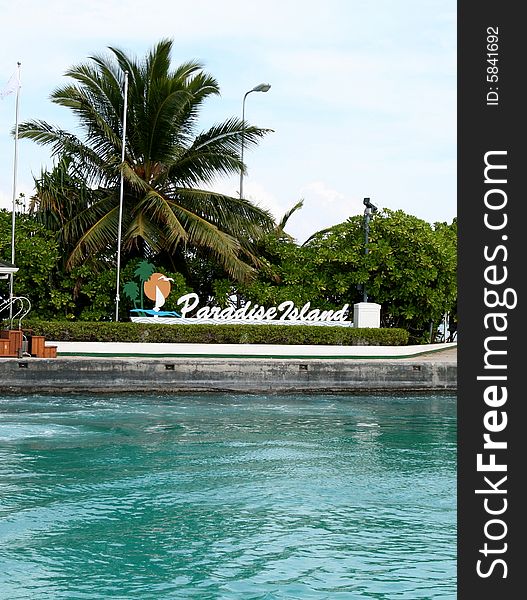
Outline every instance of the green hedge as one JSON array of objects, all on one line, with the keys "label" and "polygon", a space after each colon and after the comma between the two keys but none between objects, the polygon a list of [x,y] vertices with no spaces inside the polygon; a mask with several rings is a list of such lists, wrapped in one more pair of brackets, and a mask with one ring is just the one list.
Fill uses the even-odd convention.
[{"label": "green hedge", "polygon": [[289,325],[174,325],[103,322],[62,322],[24,321],[23,328],[32,331],[34,335],[44,335],[48,340],[59,341],[135,342],[182,343],[233,344],[299,344],[322,345],[386,345],[393,346],[406,345],[408,341],[408,332],[402,329],[378,329],[344,327]]}]

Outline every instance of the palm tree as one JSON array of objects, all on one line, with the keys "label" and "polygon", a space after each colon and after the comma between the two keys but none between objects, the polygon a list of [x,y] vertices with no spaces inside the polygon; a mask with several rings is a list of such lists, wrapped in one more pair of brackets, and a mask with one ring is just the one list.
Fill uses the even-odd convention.
[{"label": "palm tree", "polygon": [[150,277],[155,271],[155,267],[150,263],[146,261],[141,261],[133,273],[140,279],[140,289],[141,309],[145,308],[144,307],[144,284]]},{"label": "palm tree", "polygon": [[[126,282],[123,287],[123,293],[129,300],[133,302],[135,310],[138,308],[139,290],[139,285],[135,282]],[[141,302],[141,308],[143,308],[142,301]]]},{"label": "palm tree", "polygon": [[72,176],[70,172],[72,161],[68,156],[63,155],[50,171],[43,169],[39,178],[35,178],[36,193],[30,199],[29,212],[35,216],[37,221],[56,234],[56,238],[65,256],[64,263],[78,242],[79,228],[91,226],[90,213],[86,209],[96,201],[97,197],[101,198],[100,191],[89,189],[82,179]]},{"label": "palm tree", "polygon": [[[83,138],[42,121],[32,120],[19,125],[19,136],[51,147],[53,157],[66,161],[70,180],[79,180],[93,192],[62,225],[75,240],[66,265],[70,268],[102,253],[108,258],[115,247],[118,224],[120,177],[124,178],[123,255],[150,259],[159,256],[183,259],[187,251],[214,260],[231,276],[242,281],[250,276],[258,260],[254,252],[254,242],[276,226],[270,213],[247,200],[213,192],[209,188],[219,176],[237,174],[244,168],[239,155],[242,132],[245,147],[257,144],[258,140],[269,131],[246,124],[234,117],[199,133],[196,129],[200,107],[209,96],[219,94],[218,84],[197,61],[187,61],[171,71],[170,62],[172,42],[166,39],[160,41],[141,62],[131,58],[121,50],[111,47],[109,56],[95,55],[86,63],[71,67],[66,74],[75,82],[56,89],[51,96],[52,101],[73,111],[79,121]],[[125,160],[121,164],[125,71],[129,78]],[[37,192],[36,213],[50,206],[49,191],[42,177]]]}]

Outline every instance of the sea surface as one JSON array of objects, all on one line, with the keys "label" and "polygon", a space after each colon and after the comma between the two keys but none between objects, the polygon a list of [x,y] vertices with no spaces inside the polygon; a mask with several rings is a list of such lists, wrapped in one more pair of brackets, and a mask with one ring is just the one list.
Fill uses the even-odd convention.
[{"label": "sea surface", "polygon": [[106,396],[0,396],[0,596],[1,600],[121,599],[125,600],[208,599],[272,600],[319,599],[454,600],[456,596],[456,398],[451,395],[362,396],[146,395],[142,394]]}]

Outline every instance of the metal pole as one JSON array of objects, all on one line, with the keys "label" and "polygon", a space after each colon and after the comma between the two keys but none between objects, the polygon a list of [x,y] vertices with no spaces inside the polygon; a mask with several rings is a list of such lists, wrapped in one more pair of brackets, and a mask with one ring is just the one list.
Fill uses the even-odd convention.
[{"label": "metal pole", "polygon": [[252,92],[266,92],[270,89],[271,85],[269,84],[263,83],[256,86],[244,94],[242,105],[242,118],[241,141],[241,157],[240,180],[240,189],[239,191],[240,199],[243,199],[243,170],[244,166],[243,164],[244,144],[245,122],[245,101],[248,94]]},{"label": "metal pole", "polygon": [[[365,247],[365,255],[369,254],[368,253],[369,229],[369,224],[372,213],[376,213],[378,209],[376,206],[371,203],[370,198],[364,198],[363,203],[366,207],[364,213]],[[368,300],[366,285],[364,282],[363,289],[363,302],[367,302]]]},{"label": "metal pole", "polygon": [[124,93],[123,122],[122,141],[121,164],[120,189],[119,211],[118,226],[117,259],[116,293],[116,304],[115,321],[119,321],[119,307],[120,295],[119,291],[120,287],[121,246],[122,228],[122,219],[124,194],[123,190],[124,186],[123,167],[125,159],[125,143],[126,135],[127,113],[128,87],[128,72],[125,70]]},{"label": "metal pole", "polygon": [[[12,203],[12,224],[11,247],[11,262],[13,266],[15,263],[15,231],[16,209],[17,172],[18,158],[18,133],[19,111],[19,99],[21,84],[21,78],[20,73],[21,63],[17,61],[17,69],[18,73],[17,78],[17,83],[15,109],[15,136],[14,157],[13,180]],[[10,273],[10,291],[9,295],[10,299],[9,318],[12,322],[13,314],[14,280],[14,273]]]},{"label": "metal pole", "polygon": [[243,166],[244,150],[244,141],[245,119],[245,103],[247,95],[255,90],[251,90],[246,92],[243,99],[242,106],[242,119],[241,142],[241,158],[240,181],[240,187],[239,191],[240,199],[243,199],[243,172],[244,164]]},{"label": "metal pole", "polygon": [[[369,254],[368,253],[369,229],[369,224],[371,208],[367,207],[364,212],[364,217],[365,221],[364,225],[365,233],[365,255]],[[368,300],[366,285],[364,282],[363,289],[363,302],[367,302]]]}]

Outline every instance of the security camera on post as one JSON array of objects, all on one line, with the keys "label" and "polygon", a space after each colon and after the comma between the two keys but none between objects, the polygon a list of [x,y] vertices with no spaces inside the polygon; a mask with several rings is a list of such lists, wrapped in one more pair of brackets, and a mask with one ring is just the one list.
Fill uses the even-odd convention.
[{"label": "security camera on post", "polygon": [[[355,327],[380,327],[380,313],[381,305],[374,303],[368,302],[366,283],[363,283],[363,302],[354,304],[354,321]],[[364,198],[363,203],[366,207],[364,211],[365,255],[368,255],[369,229],[369,224],[372,214],[376,213],[379,209],[371,202],[370,198]]]}]

